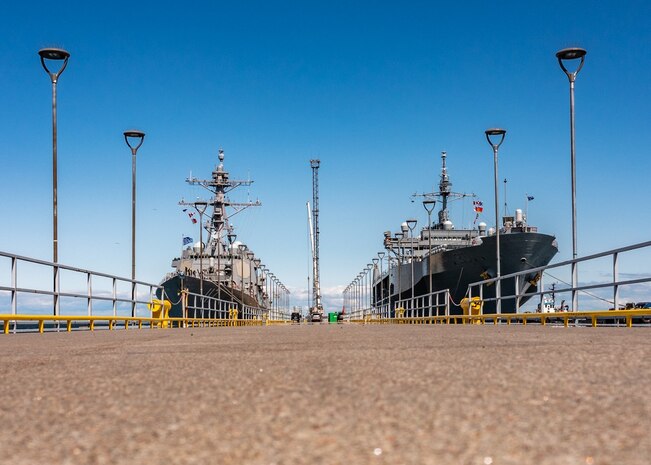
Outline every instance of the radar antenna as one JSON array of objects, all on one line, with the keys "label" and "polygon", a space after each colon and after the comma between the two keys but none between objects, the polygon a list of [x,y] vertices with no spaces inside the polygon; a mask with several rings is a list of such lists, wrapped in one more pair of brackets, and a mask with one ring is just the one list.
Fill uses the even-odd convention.
[{"label": "radar antenna", "polygon": [[412,194],[412,203],[416,197],[422,197],[426,199],[440,199],[441,210],[438,213],[438,225],[434,226],[434,229],[442,229],[444,222],[449,220],[449,215],[447,206],[449,201],[462,199],[466,197],[478,197],[473,193],[462,193],[452,192],[451,189],[452,184],[449,179],[446,164],[447,152],[441,151],[442,166],[438,192],[423,193],[423,194],[416,193]]}]

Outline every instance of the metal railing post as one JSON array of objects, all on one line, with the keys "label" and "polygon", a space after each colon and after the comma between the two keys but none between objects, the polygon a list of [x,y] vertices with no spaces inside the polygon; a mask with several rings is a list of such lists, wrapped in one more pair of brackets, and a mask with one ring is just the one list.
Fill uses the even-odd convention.
[{"label": "metal railing post", "polygon": [[[11,261],[11,307],[12,315],[17,315],[17,258],[12,256]],[[13,330],[15,334],[17,323],[15,320],[13,323]]]},{"label": "metal railing post", "polygon": [[60,289],[60,274],[59,276],[60,270],[58,264],[55,263],[54,265],[54,316],[60,316],[60,303],[59,299]]},{"label": "metal railing post", "polygon": [[92,275],[89,271],[87,274],[87,312],[88,316],[92,316]]},{"label": "metal railing post", "polygon": [[113,313],[113,317],[117,316],[117,296],[116,281],[117,281],[115,277],[113,277],[112,280],[112,299]]},{"label": "metal railing post", "polygon": [[619,285],[617,284],[619,280],[618,272],[618,268],[619,254],[615,252],[613,255],[613,298],[614,310],[619,310]]},{"label": "metal railing post", "polygon": [[520,276],[516,274],[515,279],[515,313],[519,313],[520,301]]}]

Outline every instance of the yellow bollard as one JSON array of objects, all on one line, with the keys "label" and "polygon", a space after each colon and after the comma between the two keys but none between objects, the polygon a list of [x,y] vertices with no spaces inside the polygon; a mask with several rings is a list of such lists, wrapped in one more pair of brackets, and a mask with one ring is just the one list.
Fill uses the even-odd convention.
[{"label": "yellow bollard", "polygon": [[153,318],[161,320],[162,321],[156,322],[156,326],[164,328],[167,328],[169,324],[168,317],[169,319],[169,312],[171,308],[171,302],[168,300],[161,301],[160,299],[154,299],[147,304],[148,309],[150,310]]},{"label": "yellow bollard", "polygon": [[397,309],[396,310],[396,315],[398,319],[398,323],[400,324],[404,324],[405,323],[404,320],[405,309],[401,307]]},{"label": "yellow bollard", "polygon": [[477,316],[481,314],[481,311],[483,304],[482,300],[477,296],[471,298],[473,299],[464,298],[461,300],[460,305],[463,311],[464,316],[469,315],[468,321],[472,324],[482,324],[481,320],[478,318],[473,318],[473,316]]}]

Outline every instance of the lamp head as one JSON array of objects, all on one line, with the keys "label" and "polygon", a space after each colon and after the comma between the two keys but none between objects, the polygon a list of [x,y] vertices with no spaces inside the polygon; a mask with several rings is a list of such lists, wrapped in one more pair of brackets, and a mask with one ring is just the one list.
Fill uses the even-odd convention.
[{"label": "lamp head", "polygon": [[436,201],[431,199],[427,199],[423,201],[423,205],[426,210],[430,215],[434,208],[435,207]]},{"label": "lamp head", "polygon": [[[506,132],[506,130],[501,128],[490,128],[484,131],[487,139],[488,143],[492,146],[494,150],[497,150],[504,140]],[[493,142],[492,138],[496,138],[501,137],[498,143]]]},{"label": "lamp head", "polygon": [[43,59],[60,60],[64,60],[70,57],[70,53],[63,49],[57,48],[44,48],[38,51],[38,53]]},{"label": "lamp head", "polygon": [[229,243],[230,244],[232,245],[235,240],[236,240],[237,236],[235,233],[229,233],[227,236]]},{"label": "lamp head", "polygon": [[[585,56],[588,53],[585,49],[577,47],[572,47],[570,48],[566,48],[558,51],[556,54],[559,64],[561,68],[566,74],[572,83],[584,64]],[[576,60],[580,59],[579,64],[574,72],[570,72],[566,67],[564,61],[569,61]]]},{"label": "lamp head", "polygon": [[[145,134],[144,132],[136,129],[132,129],[124,132],[124,137],[127,144],[131,149],[134,154],[142,144],[144,140]],[[137,145],[133,146],[131,140],[137,141]]]},{"label": "lamp head", "polygon": [[412,230],[416,227],[417,221],[416,219],[410,219],[406,220],[406,223],[409,229],[409,230],[414,231]]},{"label": "lamp head", "polygon": [[374,265],[377,265],[379,263],[379,259],[377,258],[373,258],[372,261]]},{"label": "lamp head", "polygon": [[385,254],[384,250],[377,253],[377,254],[380,260],[382,260],[384,258]]},{"label": "lamp head", "polygon": [[201,215],[203,215],[208,205],[206,201],[197,201],[193,204],[195,208]]},{"label": "lamp head", "polygon": [[[57,48],[44,48],[40,50],[39,49],[38,53],[40,57],[42,65],[45,70],[50,76],[53,82],[57,80],[59,75],[63,72],[67,65],[70,53],[63,49]],[[48,68],[45,60],[62,61],[63,62],[59,70],[55,73],[51,72]]]},{"label": "lamp head", "polygon": [[560,60],[566,60],[579,59],[584,57],[587,53],[586,49],[575,47],[571,47],[569,48],[561,49],[556,53],[556,57]]}]

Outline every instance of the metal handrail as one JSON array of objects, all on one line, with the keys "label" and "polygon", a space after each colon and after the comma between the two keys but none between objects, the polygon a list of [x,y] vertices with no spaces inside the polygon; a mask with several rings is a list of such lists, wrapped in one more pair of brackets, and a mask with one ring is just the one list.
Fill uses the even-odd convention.
[{"label": "metal handrail", "polygon": [[[394,304],[394,312],[401,308],[408,314],[407,317],[431,317],[434,309],[436,309],[436,316],[440,316],[440,310],[442,307],[444,312],[442,316],[450,316],[450,298],[449,289],[445,289],[411,298],[399,300]],[[428,314],[425,316],[426,310]]]},{"label": "metal handrail", "polygon": [[396,316],[392,318],[374,319],[364,319],[350,320],[354,322],[376,324],[479,324],[491,323],[495,325],[501,323],[526,325],[531,322],[537,322],[543,326],[550,324],[558,324],[562,322],[563,326],[568,327],[571,319],[576,326],[583,321],[593,327],[598,327],[600,322],[610,322],[621,323],[627,327],[633,327],[635,317],[641,320],[643,326],[651,326],[651,309],[631,309],[611,311],[604,310],[569,312],[531,313],[504,313],[500,314],[456,315],[417,317]]},{"label": "metal handrail", "polygon": [[[133,280],[129,278],[48,261],[6,252],[0,251],[0,258],[10,259],[10,283],[3,283],[0,287],[0,292],[5,292],[10,294],[10,314],[15,317],[30,315],[21,313],[20,300],[18,296],[28,294],[52,297],[53,317],[61,317],[60,298],[70,298],[83,300],[86,314],[85,318],[97,316],[93,303],[100,302],[112,302],[112,308],[107,309],[114,317],[118,317],[118,304],[125,303],[131,303],[132,309],[149,304],[154,298],[157,292],[164,298],[166,293],[162,286],[137,279]],[[23,277],[19,272],[21,263],[33,264],[52,269],[54,273],[54,279],[53,288],[49,289],[21,286]],[[77,276],[81,275],[86,283],[84,291],[74,292],[67,290],[62,291],[60,286],[61,276],[61,271],[71,272]],[[129,299],[126,289],[118,294],[118,284],[129,286],[130,290],[135,289],[139,286],[148,288],[147,293],[141,292],[139,297],[135,291]],[[101,290],[93,289],[93,278],[109,279],[108,287]],[[15,330],[18,321],[22,321],[22,317],[13,320]],[[143,298],[144,294],[148,298]]]},{"label": "metal handrail", "polygon": [[232,326],[260,326],[265,323],[260,319],[251,319],[247,320],[232,318],[208,318],[150,317],[112,316],[65,316],[43,315],[22,315],[0,314],[0,319],[3,323],[3,334],[9,334],[11,322],[24,321],[32,321],[37,322],[37,329],[39,333],[45,332],[45,323],[50,322],[54,325],[53,330],[58,330],[58,323],[66,323],[66,332],[71,332],[73,328],[73,323],[87,323],[89,331],[95,331],[95,322],[106,322],[109,330],[114,330],[118,322],[124,323],[124,329],[129,329],[132,323],[140,329],[148,322],[148,328],[197,327]]},{"label": "metal handrail", "polygon": [[[564,293],[572,293],[573,297],[581,291],[609,288],[613,288],[613,309],[619,309],[619,287],[637,284],[651,283],[651,276],[640,278],[620,280],[618,262],[620,254],[645,248],[651,247],[651,240],[635,244],[560,262],[545,266],[533,267],[522,271],[471,283],[468,288],[468,297],[477,296],[484,302],[498,301],[497,297],[483,298],[483,288],[493,284],[498,281],[503,282],[510,279],[515,280],[515,294],[509,295],[501,295],[499,301],[514,301],[516,313],[520,310],[520,299],[525,294],[520,294],[519,290],[520,278],[533,275],[539,276],[535,292],[526,292],[527,297],[539,296],[541,307],[543,302],[544,296],[553,292],[557,294]],[[568,284],[568,287],[557,288],[553,290],[545,290],[543,276],[546,271],[604,258],[605,257],[612,257],[612,272],[610,281],[593,284],[574,285]],[[478,288],[478,293],[472,292]]]}]

